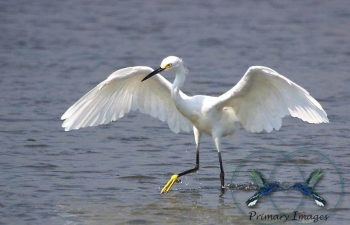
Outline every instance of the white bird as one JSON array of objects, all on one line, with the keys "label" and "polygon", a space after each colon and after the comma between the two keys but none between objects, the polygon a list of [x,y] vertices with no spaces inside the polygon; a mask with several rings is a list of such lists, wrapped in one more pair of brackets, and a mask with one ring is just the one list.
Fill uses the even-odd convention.
[{"label": "white bird", "polygon": [[[171,55],[162,61],[159,69],[154,70],[149,67],[140,66],[124,68],[116,71],[77,101],[62,115],[61,119],[65,120],[62,125],[67,131],[84,127],[108,123],[122,117],[131,110],[138,110],[168,123],[171,130],[177,134],[180,130],[189,132],[193,126],[196,148],[196,164],[194,168],[178,174],[174,174],[161,191],[161,193],[168,192],[180,176],[197,171],[199,167],[199,144],[202,133],[212,136],[218,152],[220,167],[221,192],[224,192],[224,172],[221,155],[221,138],[232,134],[238,129],[241,123],[246,130],[253,132],[260,132],[264,130],[269,133],[274,129],[279,130],[282,124],[282,118],[288,115],[299,118],[304,121],[316,124],[329,122],[327,115],[320,104],[303,88],[270,68],[259,66],[250,67],[240,81],[232,88],[218,97],[200,95],[188,96],[180,90],[184,83],[188,71],[181,59]],[[175,72],[175,80],[172,84],[158,73],[166,70]]]}]

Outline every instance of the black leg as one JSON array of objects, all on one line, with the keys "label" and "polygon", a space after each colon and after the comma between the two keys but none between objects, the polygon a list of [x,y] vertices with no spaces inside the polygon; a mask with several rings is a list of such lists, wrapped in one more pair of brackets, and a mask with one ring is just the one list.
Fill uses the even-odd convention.
[{"label": "black leg", "polygon": [[178,181],[178,177],[191,173],[198,171],[199,167],[199,145],[201,134],[195,126],[193,126],[194,136],[195,136],[196,148],[196,164],[194,168],[187,170],[178,174],[174,174],[163,188],[161,191],[161,194],[164,193],[168,192],[171,188],[173,186],[174,182]]},{"label": "black leg", "polygon": [[221,194],[223,194],[225,190],[224,174],[224,171],[222,161],[221,152],[218,152],[220,167],[220,172],[221,188]]},{"label": "black leg", "polygon": [[194,168],[183,172],[179,174],[174,174],[163,188],[161,191],[161,194],[164,193],[168,192],[170,190],[174,183],[178,181],[178,177],[191,173],[196,172],[199,168],[199,147],[197,144],[196,160],[196,164]]},{"label": "black leg", "polygon": [[187,170],[178,174],[178,178],[179,177],[187,174],[196,172],[199,168],[199,147],[197,147],[196,152],[196,164],[194,168],[192,169]]}]

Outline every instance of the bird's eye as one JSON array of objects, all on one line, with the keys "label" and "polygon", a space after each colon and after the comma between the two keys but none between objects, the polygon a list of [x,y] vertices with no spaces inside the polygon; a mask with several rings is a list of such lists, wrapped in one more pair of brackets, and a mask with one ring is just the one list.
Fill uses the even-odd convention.
[{"label": "bird's eye", "polygon": [[168,64],[167,64],[165,68],[168,69],[172,67],[172,64],[170,63]]}]

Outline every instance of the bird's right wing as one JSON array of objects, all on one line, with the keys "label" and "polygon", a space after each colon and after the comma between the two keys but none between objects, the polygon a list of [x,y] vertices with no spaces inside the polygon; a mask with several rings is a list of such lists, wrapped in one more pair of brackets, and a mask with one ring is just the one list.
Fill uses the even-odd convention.
[{"label": "bird's right wing", "polygon": [[105,80],[99,84],[81,98],[74,104],[62,115],[61,119],[65,120],[62,125],[67,131],[84,127],[108,123],[122,117],[131,110],[138,110],[143,113],[148,114],[163,121],[167,121],[170,128],[173,132],[177,133],[181,130],[186,131],[190,131],[193,125],[183,116],[178,111],[171,96],[171,83],[162,76],[158,74],[144,82],[140,82],[144,77],[153,71],[151,67],[136,66],[138,67],[130,67],[118,70],[113,73]]},{"label": "bird's right wing", "polygon": [[320,169],[317,169],[311,173],[306,181],[306,182],[309,187],[314,187],[314,186],[317,182],[322,176],[324,174],[320,173]]}]

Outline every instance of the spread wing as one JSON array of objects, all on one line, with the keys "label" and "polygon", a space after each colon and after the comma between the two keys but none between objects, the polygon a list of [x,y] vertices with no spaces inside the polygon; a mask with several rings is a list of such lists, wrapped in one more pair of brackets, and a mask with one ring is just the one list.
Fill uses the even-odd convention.
[{"label": "spread wing", "polygon": [[269,133],[274,129],[279,130],[282,124],[282,118],[288,115],[299,118],[310,123],[325,123],[329,122],[327,115],[320,104],[303,88],[270,68],[259,66],[254,66],[249,68],[241,80],[230,90],[219,97],[218,107],[231,107],[242,124],[245,129],[252,132],[260,132],[264,130]]},{"label": "spread wing", "polygon": [[251,173],[249,174],[256,184],[260,187],[264,187],[266,182],[265,181],[265,180],[262,174],[258,171],[253,168]]},{"label": "spread wing", "polygon": [[181,130],[186,131],[190,131],[193,125],[178,112],[171,96],[171,83],[159,74],[156,75],[146,81],[140,82],[144,77],[154,70],[149,67],[137,66],[139,67],[130,67],[118,70],[113,73],[105,80],[99,84],[81,98],[74,104],[62,115],[61,119],[65,120],[62,125],[66,131],[89,126],[96,126],[100,124],[106,124],[117,119],[122,117],[131,110],[138,110],[143,113],[148,114],[153,117],[158,118],[162,121],[167,121],[170,128],[173,132],[177,133]]},{"label": "spread wing", "polygon": [[309,187],[314,187],[317,182],[322,176],[324,174],[320,173],[320,169],[317,169],[311,173],[306,181],[306,183],[308,186]]}]

